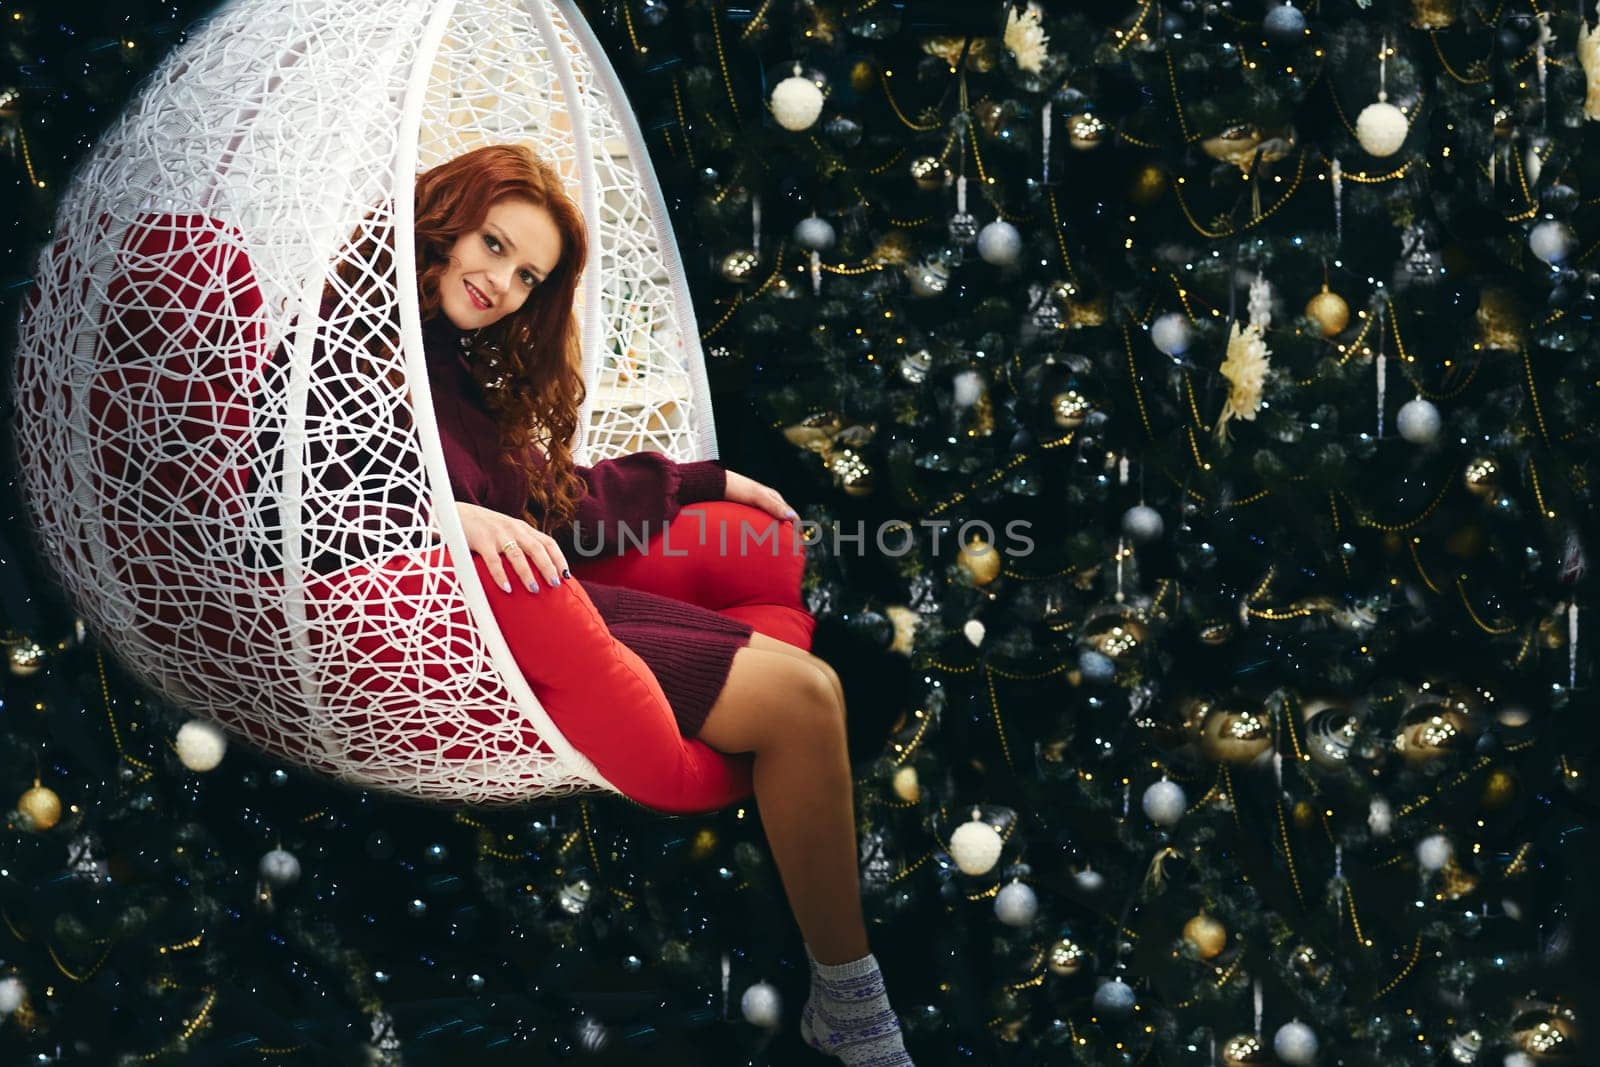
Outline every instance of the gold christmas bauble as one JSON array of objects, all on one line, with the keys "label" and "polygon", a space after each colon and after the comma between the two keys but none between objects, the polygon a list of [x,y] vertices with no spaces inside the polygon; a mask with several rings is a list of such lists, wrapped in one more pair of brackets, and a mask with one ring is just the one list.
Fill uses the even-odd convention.
[{"label": "gold christmas bauble", "polygon": [[1466,487],[1477,495],[1486,496],[1494,491],[1498,466],[1493,458],[1480,456],[1468,462],[1463,475]]},{"label": "gold christmas bauble", "polygon": [[35,779],[34,786],[23,793],[17,803],[17,810],[26,818],[28,827],[35,831],[45,831],[55,826],[60,819],[62,808],[61,802],[56,793],[47,787],[40,785],[39,780]]},{"label": "gold christmas bauble", "polygon": [[914,766],[907,765],[896,769],[892,779],[892,790],[899,799],[911,803],[919,802],[921,791],[917,771]]},{"label": "gold christmas bauble", "polygon": [[1578,1020],[1575,1012],[1571,1008],[1555,1005],[1544,1005],[1521,1011],[1512,1020],[1511,1027],[1517,1046],[1539,1063],[1573,1063],[1578,1050],[1576,1041]]},{"label": "gold christmas bauble", "polygon": [[852,89],[858,93],[865,93],[875,85],[878,75],[877,66],[869,59],[860,59],[851,68],[849,78]]},{"label": "gold christmas bauble", "polygon": [[1130,199],[1142,206],[1148,206],[1160,198],[1167,188],[1167,180],[1165,172],[1158,164],[1152,162],[1141,165],[1134,175],[1129,193]]},{"label": "gold christmas bauble", "polygon": [[1200,912],[1185,923],[1182,933],[1184,940],[1191,944],[1202,959],[1210,959],[1221,953],[1226,946],[1228,933],[1226,928],[1219,920]]},{"label": "gold christmas bauble", "polygon": [[28,677],[37,673],[43,665],[46,655],[45,649],[35,641],[25,639],[18,643],[11,645],[8,652],[8,663],[11,673],[18,677]]},{"label": "gold christmas bauble", "polygon": [[1235,629],[1232,623],[1226,620],[1211,620],[1200,625],[1197,631],[1198,638],[1204,644],[1215,647],[1226,643],[1234,637]]},{"label": "gold christmas bauble", "polygon": [[1054,395],[1051,399],[1051,408],[1054,422],[1058,427],[1074,430],[1082,426],[1092,407],[1088,399],[1076,390],[1070,389]]},{"label": "gold christmas bauble", "polygon": [[1350,315],[1349,306],[1341,296],[1331,292],[1325,284],[1322,290],[1308,301],[1305,307],[1305,314],[1317,323],[1324,337],[1332,337],[1343,331],[1348,324]]},{"label": "gold christmas bauble", "polygon": [[858,453],[847,447],[836,450],[828,457],[827,466],[837,482],[849,496],[862,497],[870,494],[873,490],[875,482],[873,470]]},{"label": "gold christmas bauble", "polygon": [[1295,802],[1291,811],[1291,818],[1296,827],[1300,829],[1310,828],[1314,824],[1316,817],[1316,809],[1311,803],[1305,800],[1300,800]]},{"label": "gold christmas bauble", "polygon": [[1414,706],[1403,718],[1394,743],[1395,748],[1407,762],[1416,765],[1425,764],[1451,753],[1465,751],[1471,744],[1468,713],[1464,708],[1447,701],[1430,701]]},{"label": "gold christmas bauble", "polygon": [[1320,766],[1335,769],[1348,766],[1353,755],[1360,728],[1360,719],[1345,701],[1321,697],[1313,697],[1306,700],[1301,710],[1304,725],[1305,751],[1312,761]]},{"label": "gold christmas bauble", "polygon": [[1422,30],[1436,30],[1445,28],[1454,24],[1457,18],[1457,0],[1411,0],[1409,22],[1415,28]]},{"label": "gold christmas bauble", "polygon": [[1446,863],[1440,874],[1439,895],[1448,900],[1455,900],[1470,894],[1476,890],[1479,880],[1477,876],[1461,868],[1453,856]]},{"label": "gold christmas bauble", "polygon": [[1274,1059],[1268,1053],[1261,1039],[1249,1034],[1238,1034],[1226,1040],[1219,1050],[1219,1063],[1226,1067],[1254,1067],[1271,1063]]},{"label": "gold christmas bauble", "polygon": [[1091,113],[1076,115],[1067,122],[1069,144],[1076,150],[1087,151],[1099,147],[1106,139],[1110,128],[1103,120]]},{"label": "gold christmas bauble", "polygon": [[1502,768],[1496,768],[1486,776],[1480,800],[1481,806],[1488,810],[1494,810],[1504,807],[1515,798],[1517,791],[1517,780],[1510,771]]},{"label": "gold christmas bauble", "polygon": [[1082,628],[1082,640],[1090,647],[1118,663],[1127,663],[1137,656],[1148,635],[1147,625],[1133,610],[1117,605],[1103,605],[1091,611]]},{"label": "gold christmas bauble", "polygon": [[914,248],[910,237],[904,229],[895,229],[885,234],[868,254],[867,261],[888,265],[902,266],[909,263]]},{"label": "gold christmas bauble", "polygon": [[1085,295],[1080,290],[1067,303],[1065,307],[1068,327],[1075,329],[1095,327],[1104,325],[1108,318],[1108,297],[1104,291],[1092,296]]},{"label": "gold christmas bauble", "polygon": [[720,265],[720,272],[725,279],[736,284],[740,284],[750,281],[755,274],[760,261],[757,253],[748,249],[732,251],[724,256]]},{"label": "gold christmas bauble", "polygon": [[1084,949],[1076,942],[1069,938],[1064,938],[1052,944],[1048,958],[1048,966],[1052,973],[1062,976],[1072,976],[1080,973],[1084,966],[1087,958]]},{"label": "gold christmas bauble", "polygon": [[918,157],[912,161],[909,168],[911,176],[918,188],[924,191],[934,191],[943,187],[949,176],[949,170],[937,157],[926,155]]},{"label": "gold christmas bauble", "polygon": [[719,839],[715,830],[707,827],[697,831],[691,843],[690,852],[691,859],[702,860],[713,854],[717,848]]},{"label": "gold christmas bauble", "polygon": [[1227,128],[1219,134],[1200,140],[1202,150],[1213,159],[1234,164],[1244,170],[1248,170],[1255,150],[1263,138],[1262,131],[1252,124],[1237,124]]},{"label": "gold christmas bauble", "polygon": [[1203,755],[1209,760],[1238,765],[1247,764],[1255,760],[1272,748],[1273,742],[1269,719],[1258,711],[1216,707],[1208,714],[1202,725],[1200,748]]},{"label": "gold christmas bauble", "polygon": [[962,547],[958,559],[958,566],[969,575],[974,584],[980,586],[989,584],[1000,574],[1001,568],[1000,552],[980,536],[976,536]]}]

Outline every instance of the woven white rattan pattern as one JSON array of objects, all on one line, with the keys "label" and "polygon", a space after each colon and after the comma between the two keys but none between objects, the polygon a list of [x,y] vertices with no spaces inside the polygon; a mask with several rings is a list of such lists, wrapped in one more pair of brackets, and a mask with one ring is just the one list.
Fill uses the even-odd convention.
[{"label": "woven white rattan pattern", "polygon": [[[213,16],[157,70],[72,179],[23,318],[14,372],[15,430],[25,500],[42,545],[84,617],[129,670],[177,704],[267,751],[357,785],[438,801],[495,805],[612,786],[559,735],[514,663],[491,615],[456,516],[427,388],[410,234],[415,175],[482,143],[521,142],[559,164],[590,225],[591,255],[578,300],[589,396],[574,451],[581,463],[652,448],[684,461],[716,457],[702,351],[670,228],[638,129],[604,53],[569,2],[537,0],[238,0]],[[352,260],[358,226],[395,252],[360,264],[367,302],[320,321],[320,298],[338,260]],[[398,338],[387,361],[362,344],[374,331]]]}]

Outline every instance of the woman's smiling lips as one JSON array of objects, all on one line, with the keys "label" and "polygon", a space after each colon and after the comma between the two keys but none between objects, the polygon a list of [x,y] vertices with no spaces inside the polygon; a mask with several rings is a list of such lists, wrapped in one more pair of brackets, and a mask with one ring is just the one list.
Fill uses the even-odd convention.
[{"label": "woman's smiling lips", "polygon": [[469,283],[464,281],[463,283],[473,303],[481,310],[485,310],[491,307],[491,302],[477,289]]}]

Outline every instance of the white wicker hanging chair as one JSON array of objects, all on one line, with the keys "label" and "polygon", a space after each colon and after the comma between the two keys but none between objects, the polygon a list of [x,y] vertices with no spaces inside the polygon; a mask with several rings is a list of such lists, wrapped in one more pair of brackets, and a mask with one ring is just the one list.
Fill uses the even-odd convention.
[{"label": "white wicker hanging chair", "polygon": [[[592,251],[578,300],[588,393],[578,463],[651,448],[683,461],[716,457],[702,353],[668,220],[638,129],[604,53],[570,4],[540,0],[241,0],[220,11],[160,67],[73,179],[23,319],[15,365],[16,433],[25,495],[42,544],[83,615],[129,669],[186,711],[213,719],[252,744],[352,784],[440,801],[498,805],[594,788],[621,792],[556,730],[512,658],[491,613],[458,523],[428,393],[410,238],[415,174],[484,143],[523,142],[560,167],[589,223]],[[390,361],[357,382],[333,380],[356,347],[345,326],[318,322],[320,295],[358,225],[368,216],[396,251],[390,274],[373,263],[369,281],[385,290],[403,342]],[[335,476],[306,456],[336,454],[353,403],[368,415],[406,406],[409,428],[392,443],[393,467],[361,473],[417,503],[378,529],[350,529],[350,471]],[[385,552],[378,562],[351,552],[377,535]],[[287,352],[282,373],[267,375],[268,352]]]}]

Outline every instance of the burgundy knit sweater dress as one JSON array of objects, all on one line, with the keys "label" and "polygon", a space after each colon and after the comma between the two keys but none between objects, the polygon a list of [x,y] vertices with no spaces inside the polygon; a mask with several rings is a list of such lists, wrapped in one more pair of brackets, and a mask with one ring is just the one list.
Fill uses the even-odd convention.
[{"label": "burgundy knit sweater dress", "polygon": [[[584,588],[612,634],[644,661],[663,688],[684,737],[695,737],[725,683],[735,651],[749,643],[752,626],[697,605],[654,594],[584,580]],[[547,531],[561,546],[571,566],[588,558],[619,553],[618,528],[631,529],[638,540],[646,528],[654,537],[687,503],[723,499],[727,473],[713,461],[678,463],[658,452],[642,452],[575,468],[588,487],[572,525]],[[527,495],[524,477],[499,449],[497,431],[465,362],[467,335],[441,314],[422,323],[430,388],[445,459],[456,499],[519,518],[526,507],[539,519],[539,505]],[[536,464],[543,461],[536,447],[529,450]],[[661,566],[688,564],[663,558]]]}]

